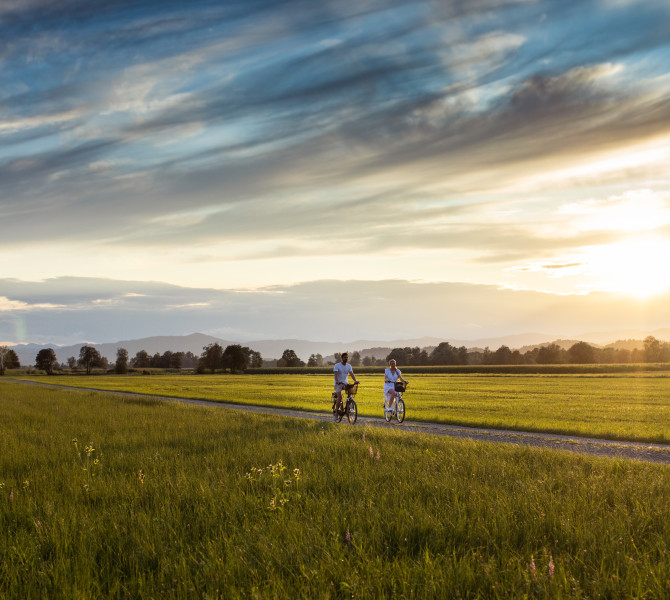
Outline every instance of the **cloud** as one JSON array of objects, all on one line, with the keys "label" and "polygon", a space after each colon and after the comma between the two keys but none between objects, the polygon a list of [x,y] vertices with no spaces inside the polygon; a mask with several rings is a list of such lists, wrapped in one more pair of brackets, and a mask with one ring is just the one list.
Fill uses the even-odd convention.
[{"label": "cloud", "polygon": [[[339,253],[380,261],[380,273],[388,253],[442,254],[435,277],[450,279],[450,269],[487,264],[493,274],[514,266],[578,263],[567,254],[580,247],[609,243],[627,232],[611,220],[634,208],[635,199],[617,201],[646,189],[660,197],[669,182],[666,168],[670,118],[666,65],[668,7],[658,3],[604,9],[602,2],[453,1],[444,3],[389,1],[190,3],[188,7],[151,1],[138,4],[110,1],[92,5],[78,1],[3,4],[0,32],[4,41],[0,87],[3,126],[9,142],[0,150],[0,228],[4,255],[32,255],[47,247],[53,259],[45,272],[82,272],[77,256],[112,256],[119,263],[166,256],[182,265],[208,256],[218,263],[221,279],[232,262],[275,260],[280,269],[306,256],[324,257]],[[644,203],[647,222],[653,224],[651,204]],[[199,304],[200,299],[181,299],[173,305]]]},{"label": "cloud", "polygon": [[[59,278],[42,282],[0,281],[3,290],[8,290],[11,310],[0,314],[0,339],[15,339],[15,318],[21,315],[25,329],[25,339],[38,342],[46,338],[63,343],[75,343],[83,339],[100,342],[156,335],[183,335],[197,331],[214,334],[223,331],[236,331],[238,340],[296,338],[329,340],[413,338],[428,335],[454,339],[476,339],[484,332],[489,336],[536,330],[568,335],[586,331],[667,327],[667,298],[642,302],[611,294],[560,295],[504,289],[499,286],[449,283],[426,283],[397,280],[371,281],[317,281],[289,286],[273,286],[257,290],[235,290],[193,289],[156,283],[77,278]],[[45,296],[57,298],[64,308],[56,310],[48,306],[26,313],[22,312],[24,304],[38,305]],[[94,303],[91,298],[111,300],[107,303]]]},{"label": "cloud", "polygon": [[66,306],[47,303],[39,303],[29,304],[31,303],[16,300],[12,300],[4,296],[0,296],[0,313],[5,312],[22,313],[28,311],[43,311],[56,310],[64,308]]}]

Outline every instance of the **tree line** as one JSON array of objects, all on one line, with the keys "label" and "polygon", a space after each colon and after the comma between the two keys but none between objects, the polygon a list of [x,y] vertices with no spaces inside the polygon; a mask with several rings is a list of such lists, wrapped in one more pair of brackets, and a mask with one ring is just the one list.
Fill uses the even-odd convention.
[{"label": "tree line", "polygon": [[635,348],[631,349],[611,347],[599,348],[582,341],[576,342],[566,349],[555,343],[533,348],[523,353],[519,350],[511,350],[507,345],[502,345],[495,351],[486,348],[482,350],[469,350],[463,346],[457,348],[446,342],[441,343],[429,353],[424,349],[416,348],[394,348],[386,357],[386,362],[394,358],[399,365],[414,366],[441,365],[512,365],[535,364],[608,364],[631,363],[657,363],[670,362],[670,343],[661,341],[649,335],[643,342],[643,348]]},{"label": "tree line", "polygon": [[[643,348],[620,348],[614,347],[598,348],[585,342],[577,342],[566,349],[555,343],[533,348],[523,353],[503,345],[496,350],[468,350],[465,346],[455,347],[446,341],[431,349],[415,347],[394,348],[383,359],[370,356],[361,357],[361,352],[355,351],[350,356],[351,366],[384,366],[393,358],[400,366],[564,364],[662,363],[670,361],[670,343],[661,341],[649,335],[643,342]],[[177,352],[167,351],[150,355],[146,350],[139,350],[132,359],[125,348],[119,348],[113,365],[94,346],[82,345],[78,358],[70,357],[65,364],[59,364],[54,350],[50,348],[41,349],[37,354],[34,367],[49,374],[68,368],[72,370],[81,368],[89,375],[95,368],[121,374],[140,369],[157,368],[174,370],[193,369],[200,373],[221,371],[242,372],[249,368],[263,367],[263,359],[260,353],[238,344],[229,345],[224,348],[216,342],[203,348],[199,357],[191,352]],[[321,367],[334,364],[317,353],[311,354],[306,363],[300,359],[293,349],[285,349],[276,367]],[[16,351],[5,346],[0,346],[0,376],[8,369],[16,369],[21,367]],[[339,362],[342,356],[335,352],[334,362]]]},{"label": "tree line", "polygon": [[[126,348],[118,348],[115,362],[111,366],[108,359],[102,356],[94,346],[82,345],[78,358],[72,357],[68,358],[66,364],[59,364],[54,350],[48,347],[37,352],[34,366],[50,375],[56,370],[73,369],[83,368],[88,376],[96,368],[119,374],[124,374],[139,369],[157,368],[175,370],[184,368],[195,369],[199,374],[207,371],[228,370],[232,372],[241,372],[250,367],[261,367],[263,363],[262,354],[240,345],[229,345],[225,349],[216,342],[205,347],[199,357],[190,352],[176,352],[168,351],[151,355],[145,350],[138,351],[131,359]],[[8,351],[13,354],[15,360],[6,359],[2,364],[7,364],[7,368],[19,368],[20,364],[13,350]]]}]

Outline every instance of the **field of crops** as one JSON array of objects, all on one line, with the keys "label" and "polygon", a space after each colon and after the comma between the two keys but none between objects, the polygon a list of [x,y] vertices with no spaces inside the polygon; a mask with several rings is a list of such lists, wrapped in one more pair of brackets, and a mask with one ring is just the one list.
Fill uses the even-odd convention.
[{"label": "field of crops", "polygon": [[[484,427],[571,434],[612,439],[670,443],[670,376],[657,373],[604,375],[472,375],[414,374],[405,397],[408,420],[427,421]],[[322,411],[329,411],[332,375],[228,375],[94,376],[59,376],[34,378],[39,381],[74,386],[139,392],[143,393]],[[366,374],[360,376],[362,382],[357,397],[360,415],[382,416],[382,374]]]},{"label": "field of crops", "polygon": [[64,391],[0,382],[0,598],[237,598],[522,598],[661,598],[670,595],[670,504],[670,470],[664,466],[584,457],[559,452],[463,441],[400,432],[251,414],[80,391]]}]

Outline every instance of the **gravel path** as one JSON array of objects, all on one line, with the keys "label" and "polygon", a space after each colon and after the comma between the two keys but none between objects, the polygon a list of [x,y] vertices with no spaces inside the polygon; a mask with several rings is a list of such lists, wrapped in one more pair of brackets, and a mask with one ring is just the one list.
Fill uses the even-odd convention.
[{"label": "gravel path", "polygon": [[[563,450],[600,456],[670,464],[670,445],[653,443],[620,441],[544,433],[478,428],[425,422],[386,423],[382,417],[359,417],[357,425],[380,427],[392,427],[398,430],[476,440]],[[205,400],[106,390],[94,388],[84,388],[12,379],[5,379],[11,382],[70,390],[100,392],[118,395],[148,398],[163,401],[178,402],[197,405],[323,421],[332,421],[332,415],[327,413],[228,403]],[[351,426],[344,419],[342,427]]]}]

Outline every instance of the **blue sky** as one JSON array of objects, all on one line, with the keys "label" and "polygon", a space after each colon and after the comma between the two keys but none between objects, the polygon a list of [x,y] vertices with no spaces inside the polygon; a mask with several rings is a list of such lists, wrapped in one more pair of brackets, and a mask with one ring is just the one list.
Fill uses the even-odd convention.
[{"label": "blue sky", "polygon": [[[574,296],[582,309],[559,333],[590,331],[604,294],[626,304],[630,326],[666,327],[670,272],[656,260],[670,252],[670,71],[670,4],[659,0],[604,0],[556,1],[454,0],[442,2],[362,1],[108,2],[9,0],[0,9],[0,341],[113,341],[126,329],[149,335],[225,331],[241,340],[299,336],[313,339],[396,338],[390,323],[403,318],[409,336],[481,337],[541,329],[556,331],[555,307]],[[331,280],[350,281],[348,302],[361,307],[377,289],[379,321],[350,312],[341,323],[342,301],[330,288]],[[301,319],[256,317],[280,305],[266,300],[282,293],[302,309]],[[444,296],[424,308],[425,320],[410,315],[406,305],[422,298],[427,284]],[[458,314],[448,319],[438,307],[449,306],[452,286],[468,290],[470,302],[458,302]],[[621,329],[621,315],[600,310],[599,328]],[[533,314],[517,314],[521,292],[535,298]],[[500,316],[480,314],[484,298],[500,307]],[[222,303],[223,297],[244,297],[244,304]],[[139,297],[152,319],[132,304]],[[75,317],[90,312],[85,328]]]}]

